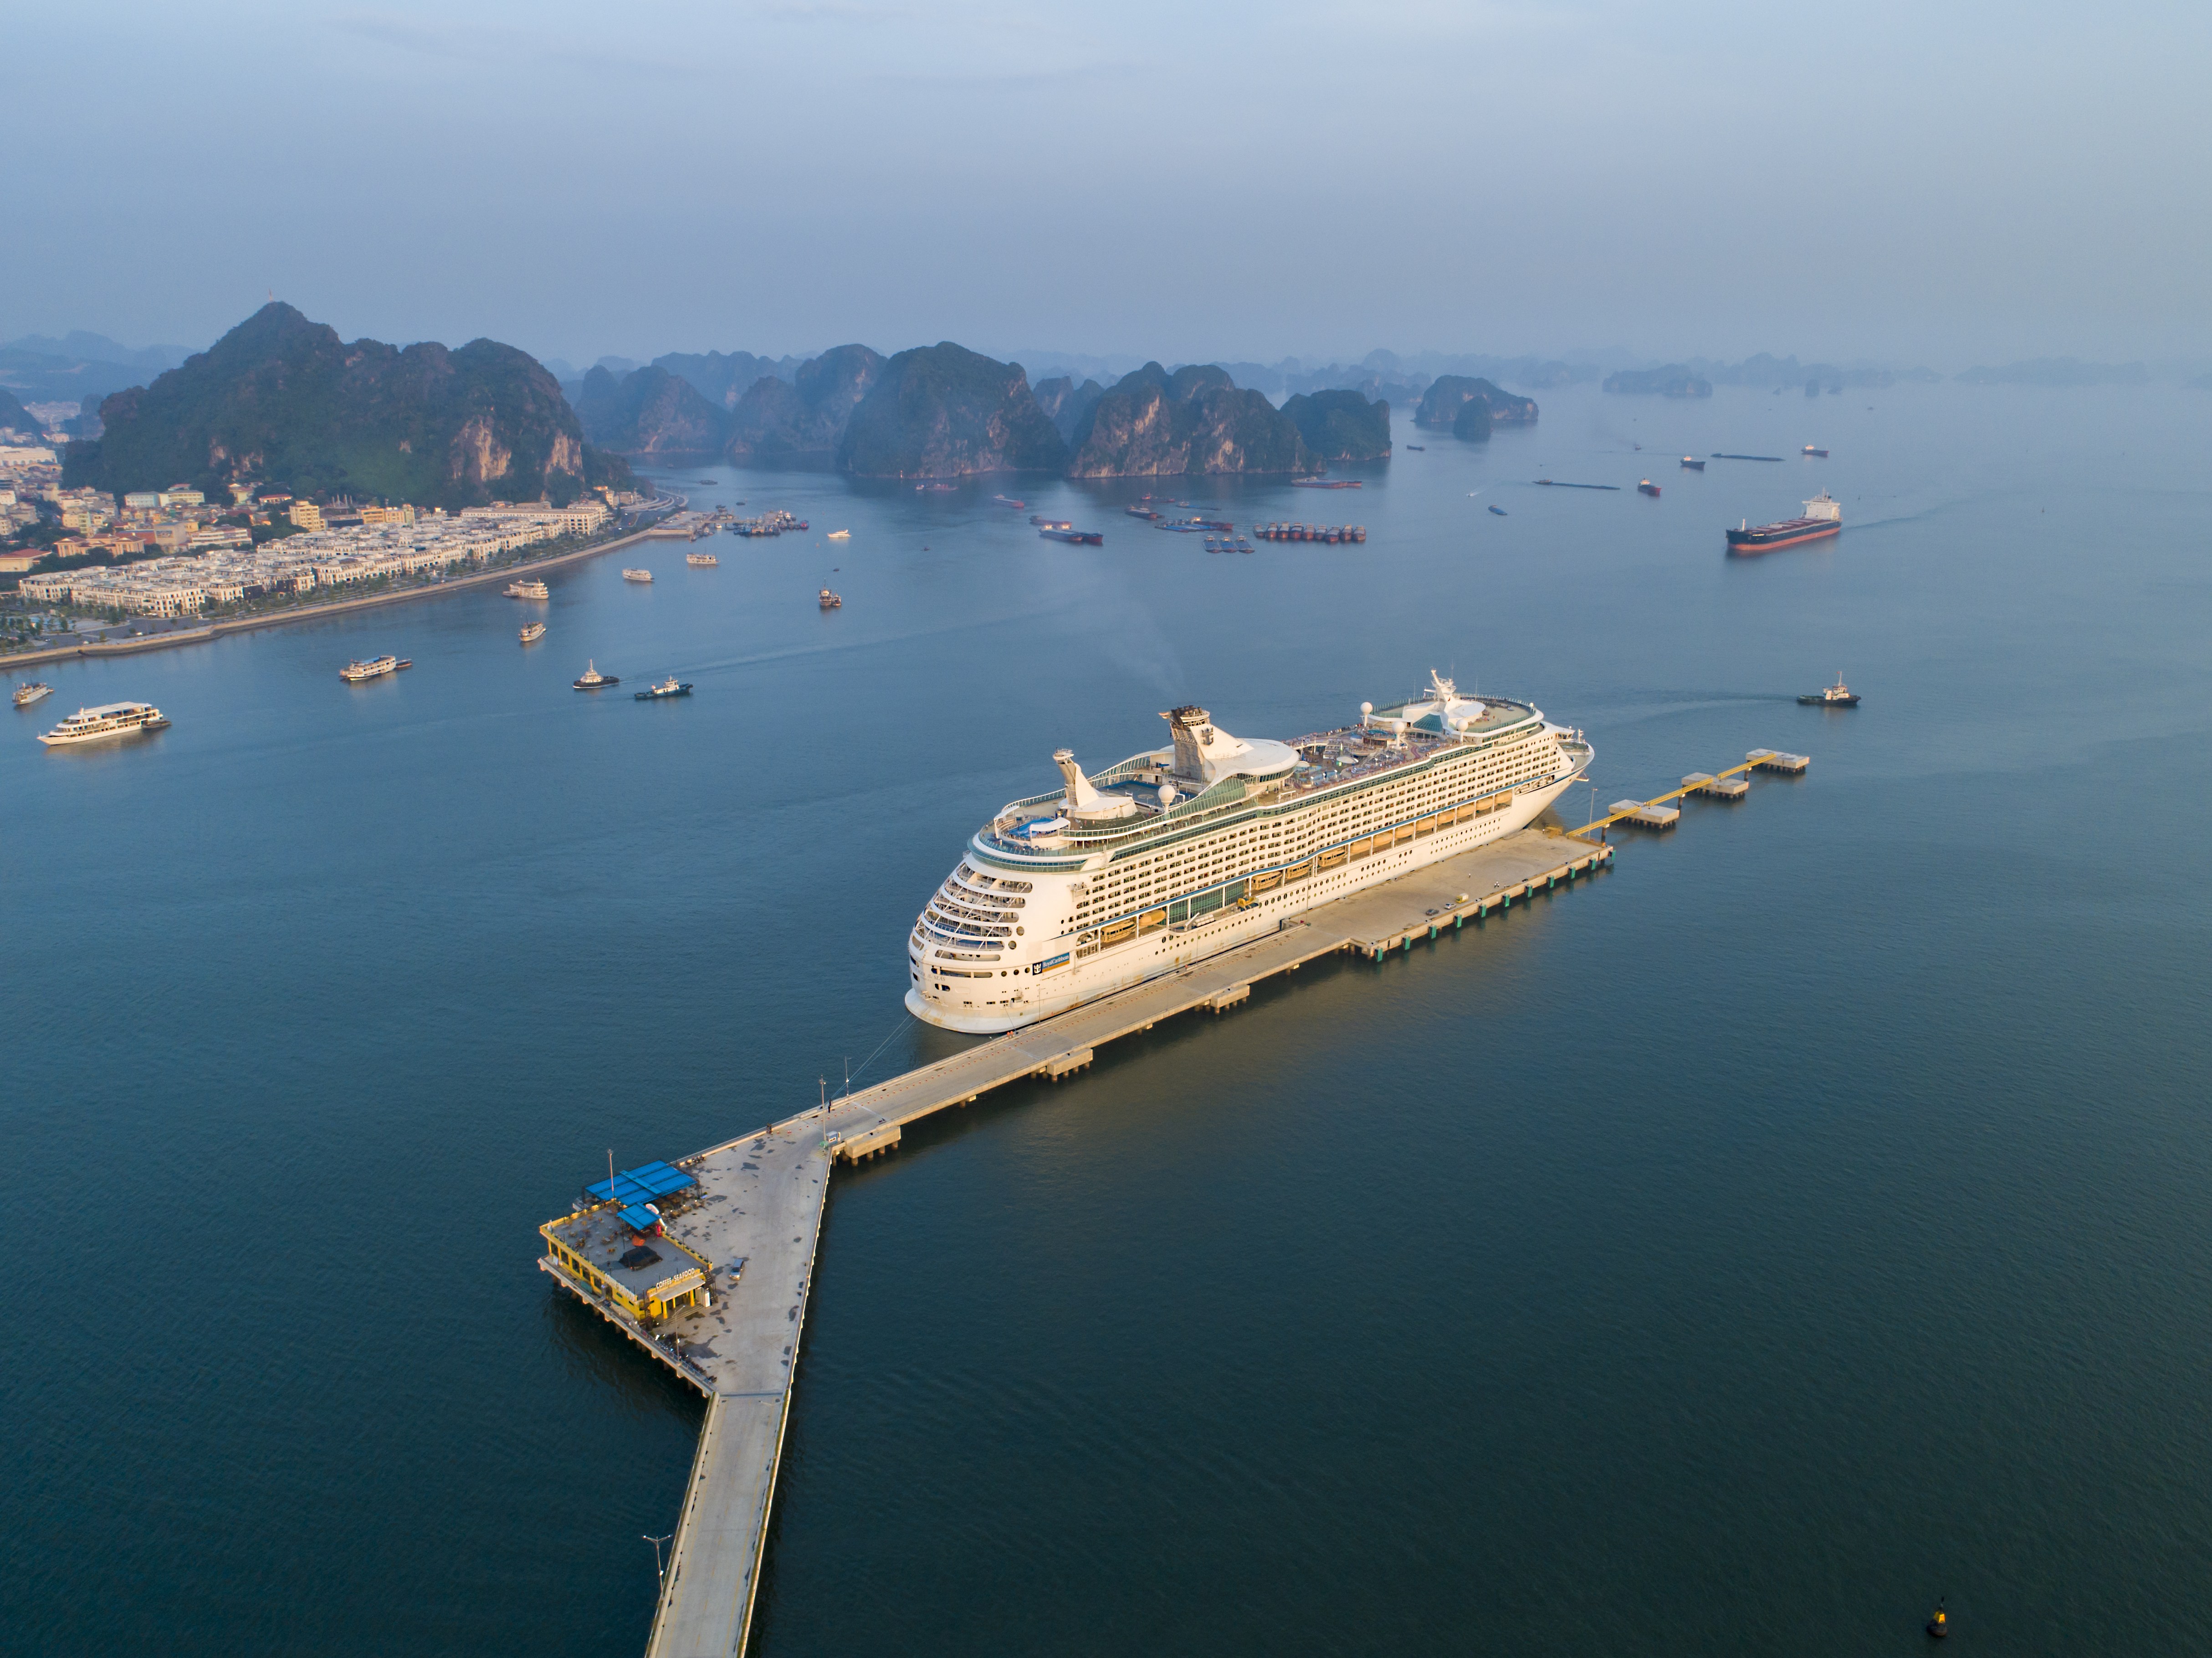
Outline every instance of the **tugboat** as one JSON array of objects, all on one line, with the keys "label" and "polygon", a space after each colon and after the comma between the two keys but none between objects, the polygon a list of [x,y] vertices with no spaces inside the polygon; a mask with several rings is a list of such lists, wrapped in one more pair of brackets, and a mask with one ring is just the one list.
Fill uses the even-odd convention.
[{"label": "tugboat", "polygon": [[52,687],[41,682],[26,682],[18,685],[13,694],[13,705],[17,708],[28,708],[52,693]]},{"label": "tugboat", "polygon": [[634,694],[635,700],[645,701],[666,699],[690,695],[693,688],[690,682],[680,683],[672,674],[665,681]]},{"label": "tugboat", "polygon": [[580,691],[592,691],[620,683],[618,677],[600,674],[596,671],[595,661],[587,660],[586,672],[573,682],[574,688]]},{"label": "tugboat", "polygon": [[547,624],[542,622],[534,622],[523,627],[519,632],[519,642],[526,647],[543,638],[547,631]]},{"label": "tugboat", "polygon": [[1701,472],[1705,470],[1706,461],[1688,456],[1681,458],[1680,465],[1683,469],[1698,471]]},{"label": "tugboat", "polygon": [[818,607],[824,611],[842,607],[842,597],[825,586],[820,590],[818,596]]},{"label": "tugboat", "polygon": [[1941,1599],[1925,1626],[1926,1634],[1931,1638],[1940,1640],[1948,1636],[1948,1619],[1943,1602]]},{"label": "tugboat", "polygon": [[1856,707],[1861,700],[1858,695],[1848,690],[1840,674],[1837,682],[1817,694],[1802,695],[1796,700],[1802,705],[1836,708]]},{"label": "tugboat", "polygon": [[1650,497],[1656,498],[1662,495],[1661,487],[1646,478],[1640,481],[1637,488],[1638,492]]}]

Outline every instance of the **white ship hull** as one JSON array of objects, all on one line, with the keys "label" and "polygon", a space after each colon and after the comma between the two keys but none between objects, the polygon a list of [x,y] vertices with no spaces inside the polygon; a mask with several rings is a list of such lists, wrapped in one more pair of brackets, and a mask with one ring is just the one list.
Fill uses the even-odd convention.
[{"label": "white ship hull", "polygon": [[1294,887],[1261,895],[1247,910],[1214,910],[1212,920],[1184,932],[1164,931],[1142,936],[1076,964],[1070,972],[1044,979],[1022,975],[979,984],[974,1011],[952,1011],[910,987],[904,1003],[914,1016],[945,1029],[975,1035],[1000,1035],[1204,960],[1279,930],[1285,921],[1309,910],[1492,841],[1528,826],[1576,780],[1571,774],[1543,789],[1517,796],[1511,806],[1404,845],[1361,862],[1325,871]]},{"label": "white ship hull", "polygon": [[[1361,724],[1285,744],[1238,739],[1219,732],[1202,708],[1172,711],[1175,748],[1139,755],[1092,780],[1058,752],[1068,793],[1012,803],[972,839],[963,861],[925,908],[907,943],[909,1012],[940,1028],[981,1035],[1005,1033],[1210,958],[1275,932],[1300,914],[1524,829],[1584,773],[1591,753],[1579,735],[1547,724],[1530,704],[1464,700],[1440,677],[1434,699],[1376,713],[1363,703]],[[1194,799],[1164,786],[1180,780],[1203,791]]]}]

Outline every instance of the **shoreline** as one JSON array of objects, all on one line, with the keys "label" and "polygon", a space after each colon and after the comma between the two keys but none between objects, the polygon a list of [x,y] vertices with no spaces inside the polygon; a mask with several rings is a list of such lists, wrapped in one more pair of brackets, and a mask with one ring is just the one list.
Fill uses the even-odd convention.
[{"label": "shoreline", "polygon": [[651,525],[606,542],[547,557],[407,590],[367,596],[270,614],[235,618],[139,639],[58,647],[0,656],[0,670],[82,658],[99,659],[206,641],[226,635],[325,617],[360,610],[429,598],[493,582],[525,579],[531,572],[555,568],[653,538],[658,525]]}]

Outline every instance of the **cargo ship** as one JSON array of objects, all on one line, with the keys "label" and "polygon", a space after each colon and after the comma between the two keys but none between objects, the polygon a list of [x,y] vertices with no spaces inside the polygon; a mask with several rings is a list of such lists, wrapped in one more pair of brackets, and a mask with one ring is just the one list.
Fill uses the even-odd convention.
[{"label": "cargo ship", "polygon": [[1043,537],[1072,544],[1092,545],[1103,545],[1103,536],[1101,532],[1056,528],[1040,529],[1039,534]]},{"label": "cargo ship", "polygon": [[1685,455],[1680,461],[1680,466],[1684,469],[1702,471],[1705,469],[1706,463],[1703,460]]},{"label": "cargo ship", "polygon": [[1662,488],[1646,478],[1639,482],[1637,487],[1638,492],[1650,497],[1656,498],[1662,495]]},{"label": "cargo ship", "polygon": [[1747,519],[1740,529],[1725,532],[1729,553],[1749,555],[1838,534],[1841,527],[1841,506],[1824,491],[1805,502],[1804,516],[1749,527]]},{"label": "cargo ship", "polygon": [[1001,494],[991,497],[991,504],[1012,510],[1024,510],[1027,504],[1024,501]]}]

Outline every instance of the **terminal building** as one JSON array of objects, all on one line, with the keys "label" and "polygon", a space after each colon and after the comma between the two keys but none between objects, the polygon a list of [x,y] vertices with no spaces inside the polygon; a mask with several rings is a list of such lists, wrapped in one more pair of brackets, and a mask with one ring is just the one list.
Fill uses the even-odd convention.
[{"label": "terminal building", "polygon": [[548,1248],[544,1265],[571,1291],[605,1311],[610,1303],[639,1324],[656,1323],[675,1311],[708,1305],[710,1264],[665,1232],[661,1210],[678,1208],[698,1192],[695,1178],[662,1161],[627,1170],[586,1187],[574,1212],[540,1226]]}]

